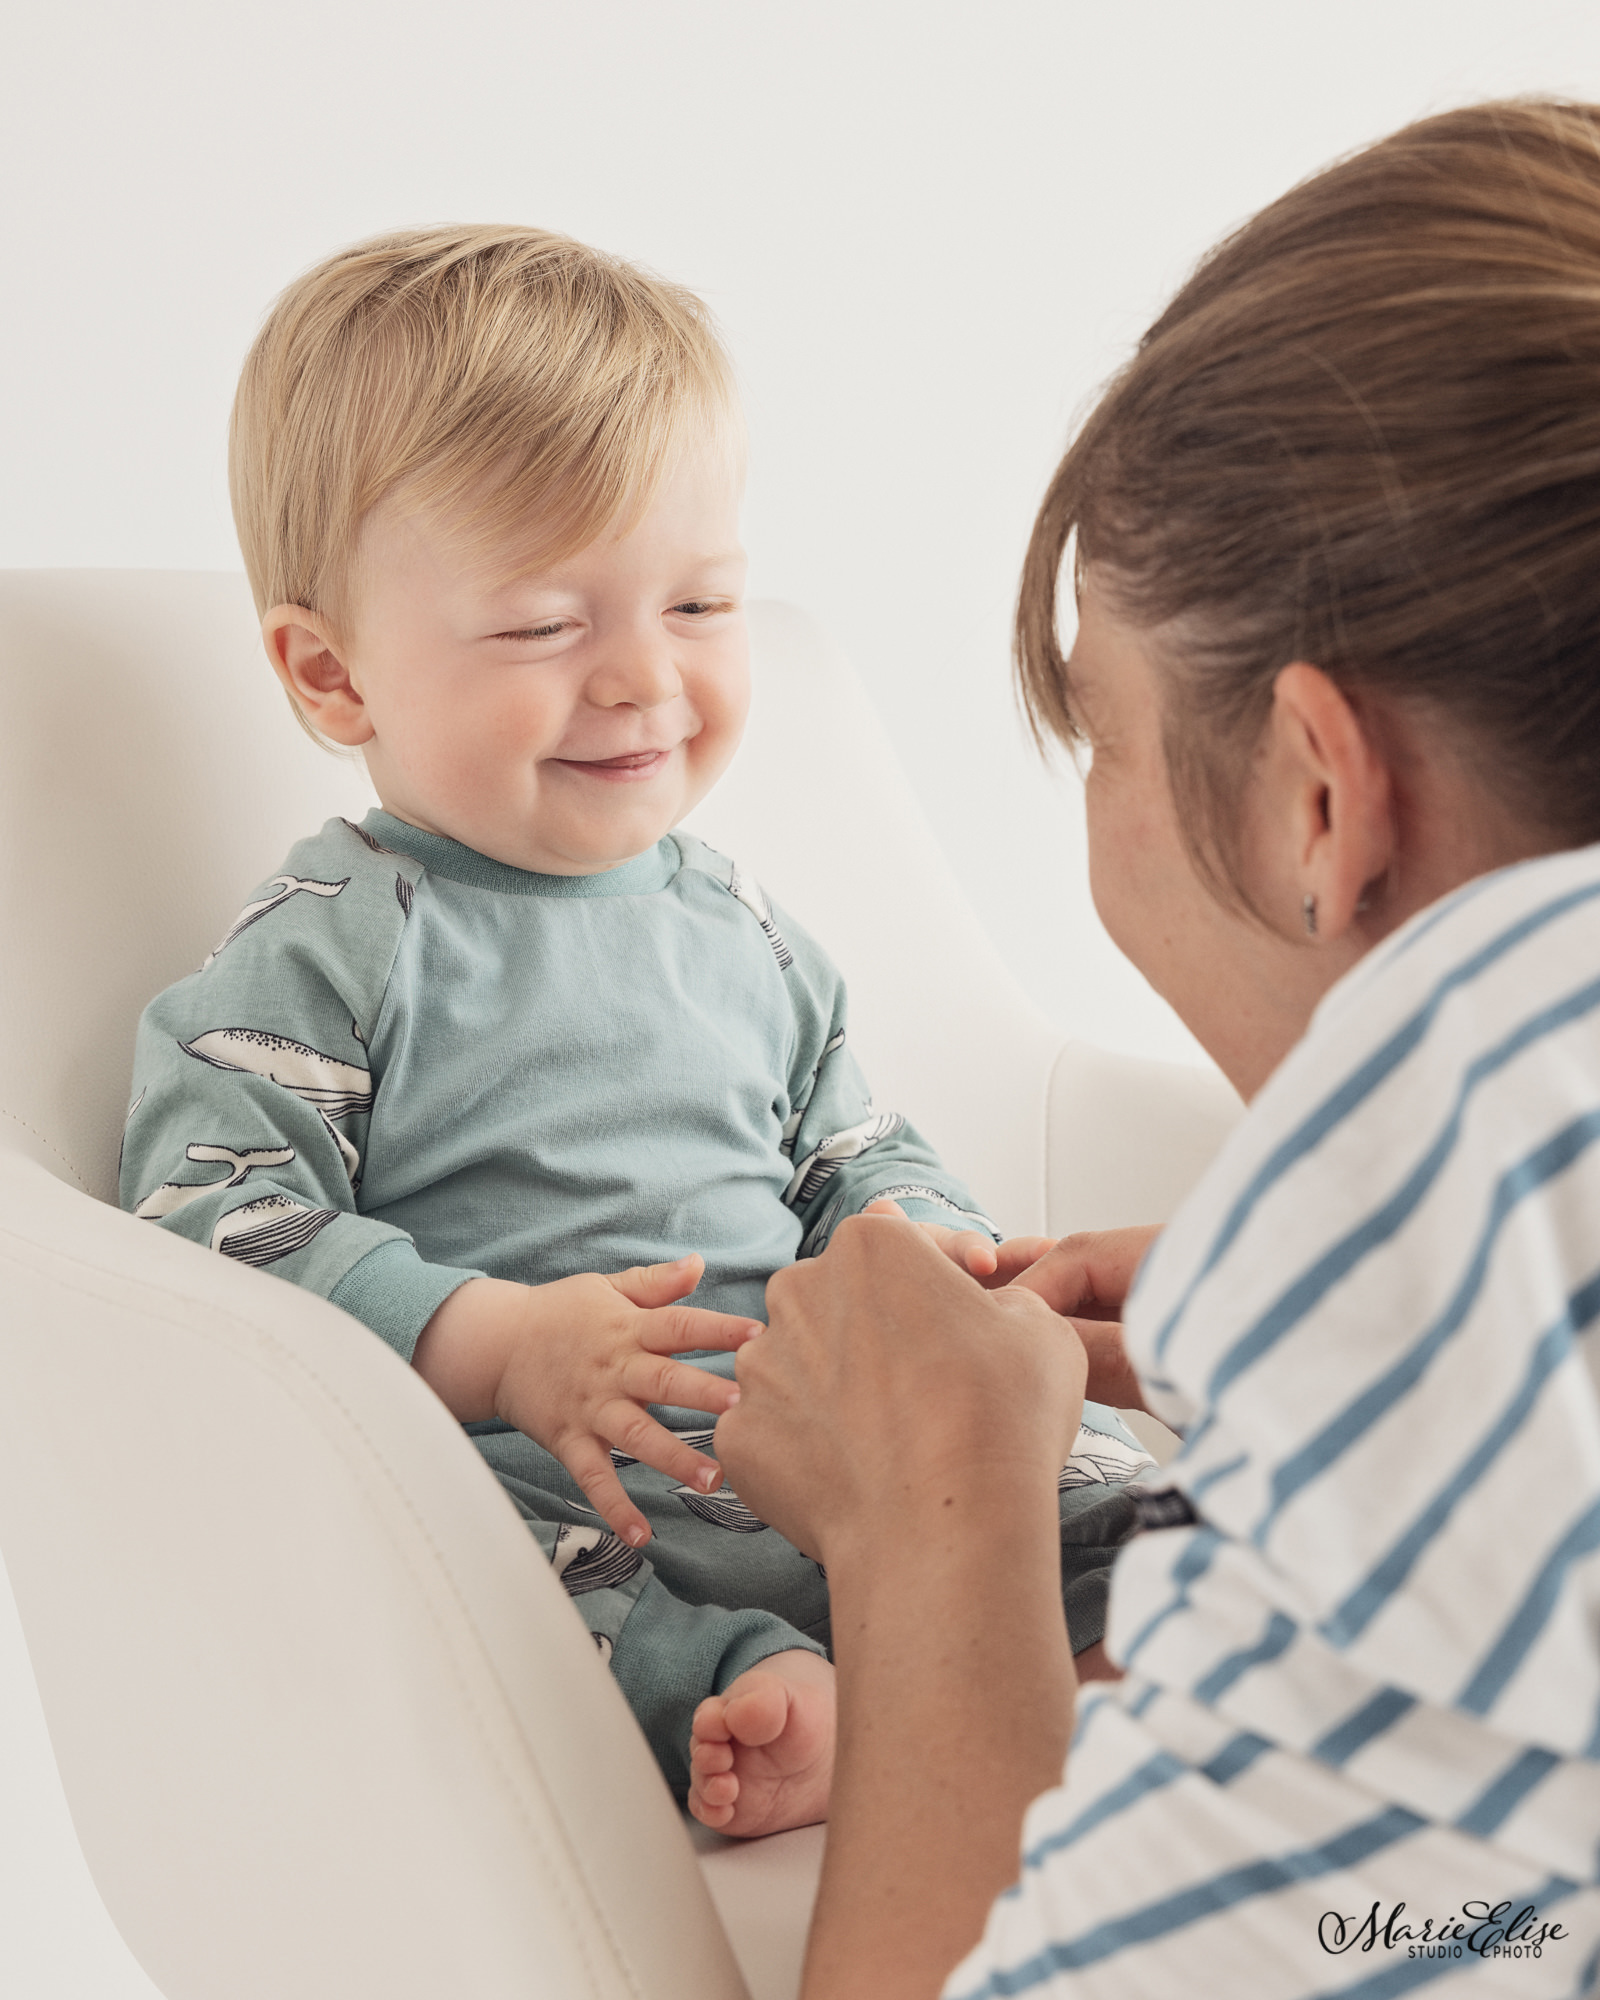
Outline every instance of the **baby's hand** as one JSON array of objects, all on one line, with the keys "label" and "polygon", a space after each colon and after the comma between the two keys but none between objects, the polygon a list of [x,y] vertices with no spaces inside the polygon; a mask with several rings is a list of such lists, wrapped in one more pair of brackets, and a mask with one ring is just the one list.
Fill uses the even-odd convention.
[{"label": "baby's hand", "polygon": [[586,1274],[534,1287],[481,1278],[463,1286],[438,1309],[418,1345],[414,1364],[462,1421],[491,1414],[523,1431],[559,1459],[612,1530],[636,1548],[651,1538],[648,1523],[626,1494],[610,1455],[613,1447],[701,1492],[714,1491],[724,1477],[716,1462],[689,1447],[648,1414],[645,1404],[675,1404],[722,1414],[739,1400],[735,1384],[670,1358],[689,1349],[735,1350],[761,1328],[746,1318],[675,1304],[698,1284],[704,1261],[696,1256],[608,1275]]},{"label": "baby's hand", "polygon": [[[1028,1237],[1010,1238],[998,1245],[986,1234],[976,1231],[957,1231],[929,1221],[917,1224],[949,1259],[988,1289],[996,1289],[1011,1282],[1054,1246],[1054,1239]],[[868,1203],[861,1213],[903,1216],[904,1212],[896,1200],[885,1198]]]}]

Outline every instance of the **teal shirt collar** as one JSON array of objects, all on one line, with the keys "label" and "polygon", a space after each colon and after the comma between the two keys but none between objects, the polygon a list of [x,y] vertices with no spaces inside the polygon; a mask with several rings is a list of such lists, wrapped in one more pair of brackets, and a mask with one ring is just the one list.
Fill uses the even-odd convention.
[{"label": "teal shirt collar", "polygon": [[614,867],[589,875],[552,875],[523,870],[487,857],[444,836],[416,828],[375,807],[362,821],[362,829],[381,844],[421,863],[430,873],[470,886],[510,895],[577,898],[652,894],[667,887],[682,867],[681,849],[669,834],[649,850]]}]

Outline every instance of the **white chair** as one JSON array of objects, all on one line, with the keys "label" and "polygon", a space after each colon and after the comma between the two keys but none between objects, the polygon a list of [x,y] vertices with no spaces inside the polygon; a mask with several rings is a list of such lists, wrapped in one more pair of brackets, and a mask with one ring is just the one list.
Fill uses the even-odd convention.
[{"label": "white chair", "polygon": [[[214,573],[11,572],[0,585],[0,1538],[72,1822],[98,1893],[127,1946],[166,2000],[340,2000],[375,1992],[391,2000],[610,2000],[784,2000],[793,1993],[821,1838],[814,1830],[742,1847],[686,1832],[580,1622],[464,1435],[415,1376],[355,1321],[289,1286],[129,1219],[110,1205],[135,1019],[148,996],[193,966],[298,834],[371,802],[364,775],[321,752],[298,732],[261,658],[243,579]],[[1163,1218],[1238,1112],[1227,1088],[1204,1072],[1111,1059],[1069,1043],[1021,997],[956,888],[857,681],[801,613],[768,604],[753,611],[758,697],[747,749],[693,823],[822,936],[852,977],[855,1039],[882,1101],[908,1111],[1013,1232]],[[0,1926],[0,1992],[13,1986]]]}]

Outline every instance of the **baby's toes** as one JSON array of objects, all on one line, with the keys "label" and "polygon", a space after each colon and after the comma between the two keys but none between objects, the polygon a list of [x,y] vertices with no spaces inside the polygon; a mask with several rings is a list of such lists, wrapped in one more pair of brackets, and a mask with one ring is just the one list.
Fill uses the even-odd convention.
[{"label": "baby's toes", "polygon": [[691,1789],[688,1801],[689,1812],[699,1823],[714,1831],[721,1831],[729,1826],[735,1815],[735,1807],[733,1803],[717,1805],[709,1801],[699,1789]]},{"label": "baby's toes", "polygon": [[727,1699],[724,1713],[727,1727],[735,1741],[743,1746],[760,1747],[772,1743],[784,1732],[790,1716],[790,1695],[787,1686],[775,1676],[756,1673],[751,1675],[748,1685]]},{"label": "baby's toes", "polygon": [[705,1775],[696,1779],[694,1789],[698,1797],[706,1804],[714,1809],[733,1806],[739,1797],[741,1787],[739,1777],[731,1772]]},{"label": "baby's toes", "polygon": [[691,1745],[691,1772],[696,1777],[707,1777],[731,1771],[735,1761],[733,1745],[727,1742],[709,1742],[697,1738]]},{"label": "baby's toes", "polygon": [[731,1735],[726,1718],[727,1700],[725,1696],[711,1696],[703,1700],[696,1708],[691,1723],[691,1743],[713,1741],[727,1743]]}]

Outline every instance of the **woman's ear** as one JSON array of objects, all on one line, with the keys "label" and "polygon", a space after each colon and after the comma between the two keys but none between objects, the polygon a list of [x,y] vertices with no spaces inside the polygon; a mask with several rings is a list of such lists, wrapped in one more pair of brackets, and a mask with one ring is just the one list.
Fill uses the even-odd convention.
[{"label": "woman's ear", "polygon": [[262,624],[263,641],[271,664],[288,693],[315,730],[332,741],[352,748],[371,741],[375,733],[364,699],[351,676],[340,645],[323,617],[296,604],[279,604],[267,613]]},{"label": "woman's ear", "polygon": [[1271,732],[1279,836],[1287,832],[1289,852],[1274,873],[1287,876],[1289,891],[1298,904],[1293,921],[1310,938],[1330,941],[1343,937],[1366,908],[1371,887],[1385,876],[1395,859],[1396,835],[1393,779],[1388,756],[1371,720],[1323,670],[1299,661],[1282,669],[1274,682]]}]

